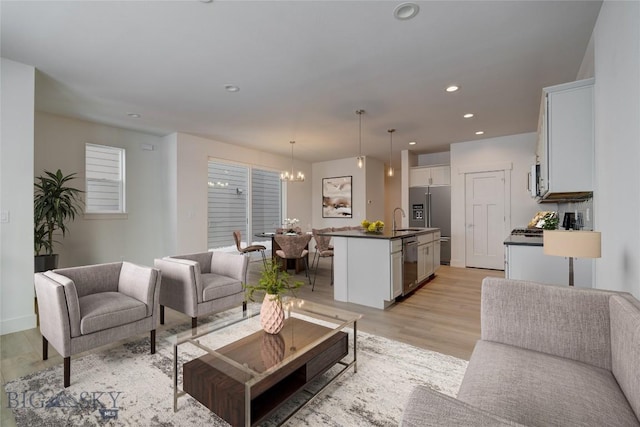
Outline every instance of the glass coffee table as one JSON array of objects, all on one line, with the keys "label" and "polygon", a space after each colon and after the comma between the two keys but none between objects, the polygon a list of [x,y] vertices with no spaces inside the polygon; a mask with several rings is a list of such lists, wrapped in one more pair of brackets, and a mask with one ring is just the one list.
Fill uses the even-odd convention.
[{"label": "glass coffee table", "polygon": [[186,394],[190,395],[233,426],[256,425],[278,411],[278,422],[283,423],[309,403],[350,368],[357,372],[357,322],[363,315],[299,299],[283,298],[285,313],[285,325],[279,334],[271,335],[261,329],[258,305],[250,306],[245,313],[240,311],[166,339],[174,346],[174,411],[178,411],[178,398]]}]

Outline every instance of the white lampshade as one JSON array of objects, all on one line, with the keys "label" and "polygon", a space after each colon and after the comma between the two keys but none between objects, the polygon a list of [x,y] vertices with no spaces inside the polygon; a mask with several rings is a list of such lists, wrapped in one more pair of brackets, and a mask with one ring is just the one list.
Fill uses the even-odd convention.
[{"label": "white lampshade", "polygon": [[555,230],[544,230],[543,235],[543,251],[545,255],[560,256],[578,258],[601,258],[601,233],[593,231]]}]

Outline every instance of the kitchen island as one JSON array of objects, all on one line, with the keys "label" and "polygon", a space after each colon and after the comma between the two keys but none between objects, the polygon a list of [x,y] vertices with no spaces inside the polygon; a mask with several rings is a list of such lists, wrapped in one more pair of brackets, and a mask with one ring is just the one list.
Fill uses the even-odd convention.
[{"label": "kitchen island", "polygon": [[[432,277],[440,263],[440,230],[436,228],[413,228],[395,231],[386,230],[379,234],[357,230],[326,232],[321,234],[332,236],[334,249],[334,299],[338,301],[350,302],[380,309],[384,309],[394,303],[396,297],[408,294],[406,283],[413,282],[411,290]],[[406,243],[412,240],[416,242],[408,251]],[[403,252],[403,240],[406,245]]]}]

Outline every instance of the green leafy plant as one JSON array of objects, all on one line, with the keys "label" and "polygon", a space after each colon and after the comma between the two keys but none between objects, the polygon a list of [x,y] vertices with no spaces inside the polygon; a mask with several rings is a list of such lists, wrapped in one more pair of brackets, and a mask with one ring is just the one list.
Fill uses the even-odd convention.
[{"label": "green leafy plant", "polygon": [[56,173],[45,171],[43,175],[36,178],[34,196],[34,249],[35,255],[40,255],[41,250],[45,250],[48,255],[53,255],[54,233],[59,231],[64,238],[67,231],[67,222],[74,219],[82,207],[81,190],[67,186],[67,182],[75,178],[75,173],[64,176],[59,168]]},{"label": "green leafy plant", "polygon": [[542,218],[544,222],[542,226],[543,229],[548,230],[554,230],[558,228],[559,219],[557,213],[555,212],[549,212]]},{"label": "green leafy plant", "polygon": [[253,296],[256,291],[263,292],[274,295],[279,299],[284,293],[291,292],[293,295],[296,288],[297,289],[305,283],[301,281],[292,281],[291,277],[286,271],[282,271],[279,263],[269,260],[263,270],[261,276],[257,285],[244,284],[248,300],[254,301]]}]

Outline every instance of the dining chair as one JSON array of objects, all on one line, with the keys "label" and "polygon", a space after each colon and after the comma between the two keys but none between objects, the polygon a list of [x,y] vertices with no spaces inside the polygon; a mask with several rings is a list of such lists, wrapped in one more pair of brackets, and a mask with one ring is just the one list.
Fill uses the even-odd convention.
[{"label": "dining chair", "polygon": [[319,266],[320,258],[331,257],[331,285],[333,285],[333,262],[334,252],[333,248],[330,244],[331,240],[331,236],[321,235],[321,233],[333,231],[330,227],[323,229],[312,229],[312,233],[316,243],[316,251],[312,263],[312,269],[315,261],[315,270],[312,288],[312,292],[314,290]]},{"label": "dining chair", "polygon": [[260,252],[262,257],[263,263],[265,267],[267,266],[266,261],[265,250],[266,252],[266,246],[262,245],[247,245],[245,248],[241,247],[241,231],[235,230],[233,233],[234,238],[238,252],[244,255],[250,254],[252,252]]},{"label": "dining chair", "polygon": [[281,248],[275,251],[276,256],[283,260],[285,270],[287,267],[287,260],[291,259],[296,260],[302,259],[304,263],[306,275],[311,286],[311,280],[309,272],[308,255],[308,245],[312,237],[311,234],[292,235],[276,234],[274,238],[276,242]]}]

